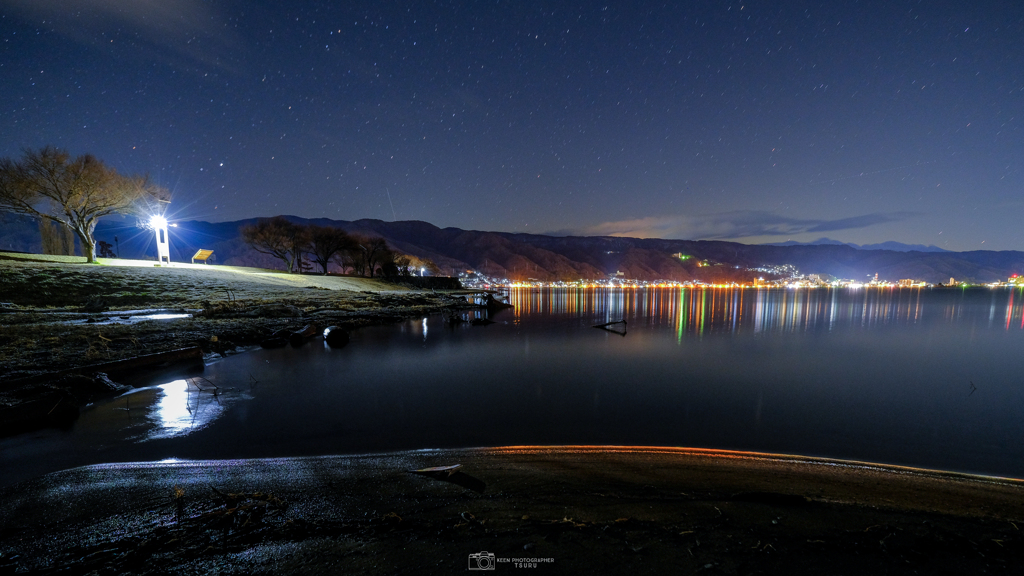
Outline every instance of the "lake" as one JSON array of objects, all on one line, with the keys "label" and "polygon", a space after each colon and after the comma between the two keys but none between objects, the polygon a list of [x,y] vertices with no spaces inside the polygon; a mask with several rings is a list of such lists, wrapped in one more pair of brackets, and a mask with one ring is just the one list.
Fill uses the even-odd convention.
[{"label": "lake", "polygon": [[[256,350],[208,364],[202,378],[156,381],[150,387],[89,407],[69,431],[47,430],[0,440],[0,483],[7,484],[53,470],[100,462],[176,459],[216,459],[362,453],[412,449],[516,445],[643,445],[717,448],[828,457],[1024,478],[1024,292],[1008,289],[649,289],[516,289],[509,296],[516,309],[499,312],[491,325],[452,324],[437,316],[355,331],[348,346],[336,350],[317,340],[297,349]],[[593,325],[623,320],[603,331]]]}]

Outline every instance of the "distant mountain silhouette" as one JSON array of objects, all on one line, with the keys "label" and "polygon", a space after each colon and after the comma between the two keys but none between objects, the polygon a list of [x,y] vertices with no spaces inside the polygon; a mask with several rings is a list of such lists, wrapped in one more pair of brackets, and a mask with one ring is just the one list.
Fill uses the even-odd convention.
[{"label": "distant mountain silhouette", "polygon": [[[732,242],[602,237],[565,237],[441,228],[425,222],[407,221],[305,219],[288,216],[291,221],[334,226],[359,234],[384,237],[397,250],[436,262],[447,275],[468,269],[511,279],[564,280],[597,279],[620,271],[624,277],[645,280],[746,280],[763,274],[748,268],[791,264],[801,271],[848,279],[863,280],[878,274],[880,279],[895,281],[904,278],[947,283],[950,277],[963,281],[986,282],[1005,279],[1012,274],[1024,274],[1024,251],[975,251],[967,252],[927,251],[894,242],[901,250],[856,247],[822,238],[821,243],[780,245],[749,245]],[[170,230],[171,260],[188,262],[198,248],[214,249],[215,263],[282,269],[281,261],[253,251],[239,237],[238,228],[257,219],[217,223],[184,220]],[[156,258],[153,232],[137,227],[132,219],[102,221],[96,231],[96,238],[117,245],[123,258]],[[7,215],[0,222],[0,250],[38,252],[42,249],[37,225],[29,219]]]},{"label": "distant mountain silhouette", "polygon": [[933,245],[907,244],[891,241],[881,243],[860,245],[852,243],[845,243],[840,241],[827,238],[820,238],[810,242],[803,242],[789,241],[777,243],[769,243],[764,245],[777,246],[795,246],[818,245],[846,245],[861,250],[888,250],[900,252],[918,251],[921,252],[951,252]]}]

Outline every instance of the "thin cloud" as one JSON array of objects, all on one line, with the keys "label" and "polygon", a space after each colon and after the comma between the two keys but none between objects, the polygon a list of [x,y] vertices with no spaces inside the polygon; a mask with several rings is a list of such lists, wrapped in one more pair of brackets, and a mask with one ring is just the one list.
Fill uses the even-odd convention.
[{"label": "thin cloud", "polygon": [[897,212],[888,214],[876,213],[853,217],[830,221],[825,221],[807,230],[809,232],[823,232],[841,230],[864,228],[878,224],[905,220],[916,215],[914,212]]},{"label": "thin cloud", "polygon": [[230,56],[240,43],[230,28],[223,26],[224,19],[210,9],[210,3],[199,0],[7,0],[6,7],[25,19],[83,45],[94,46],[113,41],[123,41],[122,35],[129,37],[131,42],[160,59],[181,59],[210,68],[236,72]]},{"label": "thin cloud", "polygon": [[731,239],[772,236],[790,236],[811,232],[829,232],[870,227],[879,224],[903,221],[918,214],[910,212],[875,213],[833,220],[792,218],[761,211],[734,211],[700,216],[684,216],[652,217],[603,223],[580,230],[570,231],[574,234],[644,238]]}]

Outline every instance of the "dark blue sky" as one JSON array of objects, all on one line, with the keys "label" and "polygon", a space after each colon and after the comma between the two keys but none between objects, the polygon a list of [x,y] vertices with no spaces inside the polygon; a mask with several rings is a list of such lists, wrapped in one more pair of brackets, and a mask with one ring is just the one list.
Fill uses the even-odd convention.
[{"label": "dark blue sky", "polygon": [[17,156],[21,149],[49,144],[96,155],[123,172],[146,172],[174,192],[173,217],[219,221],[287,213],[305,217],[407,219],[482,230],[729,239],[755,243],[828,237],[861,244],[892,240],[958,249],[1024,249],[1024,3],[923,1],[594,3],[542,2],[263,2],[179,0],[0,0],[0,156]]}]

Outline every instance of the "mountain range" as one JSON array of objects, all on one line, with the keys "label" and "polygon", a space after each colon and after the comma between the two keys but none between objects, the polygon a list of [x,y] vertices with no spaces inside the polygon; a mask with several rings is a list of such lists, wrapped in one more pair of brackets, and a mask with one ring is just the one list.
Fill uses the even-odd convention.
[{"label": "mountain range", "polygon": [[853,243],[846,243],[828,238],[824,237],[810,242],[805,242],[789,241],[778,243],[769,243],[765,245],[778,246],[795,246],[818,245],[843,245],[852,247],[861,250],[887,250],[901,252],[919,251],[920,252],[952,252],[933,245],[911,244],[889,241],[881,243],[860,245]]},{"label": "mountain range", "polygon": [[[446,275],[471,269],[490,276],[522,280],[570,280],[603,278],[619,272],[623,277],[644,280],[701,280],[705,281],[748,280],[766,273],[752,269],[792,265],[802,273],[825,275],[843,279],[864,280],[877,274],[881,280],[914,279],[943,284],[953,277],[959,281],[989,282],[1024,273],[1024,251],[986,251],[952,252],[893,243],[857,247],[825,239],[811,244],[749,245],[734,242],[606,237],[554,236],[441,228],[422,221],[406,221],[306,219],[288,216],[294,222],[336,226],[351,233],[384,237],[395,250],[434,261]],[[240,239],[238,228],[257,219],[228,222],[181,221],[170,231],[172,260],[187,262],[198,248],[214,249],[216,263],[274,268],[282,268],[282,262],[253,250]],[[156,258],[153,232],[138,227],[132,220],[106,219],[96,229],[96,240],[107,241],[126,258]],[[39,252],[42,246],[36,223],[26,218],[6,215],[0,221],[0,250]]]}]

